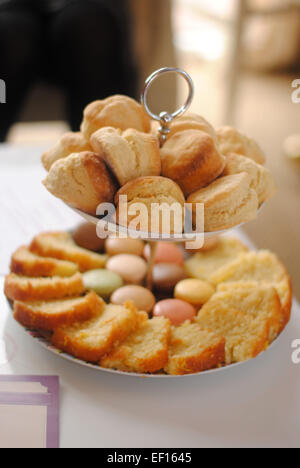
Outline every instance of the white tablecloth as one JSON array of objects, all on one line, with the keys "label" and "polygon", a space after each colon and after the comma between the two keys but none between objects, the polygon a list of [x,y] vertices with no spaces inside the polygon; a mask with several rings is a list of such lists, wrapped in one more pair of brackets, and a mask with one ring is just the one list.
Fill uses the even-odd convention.
[{"label": "white tablecloth", "polygon": [[[65,360],[40,347],[13,319],[3,293],[3,278],[0,278],[0,374],[30,374],[59,375],[61,387],[60,410],[61,447],[104,448],[135,448],[154,447],[158,448],[227,447],[300,447],[300,365],[292,363],[292,343],[300,337],[300,309],[298,304],[294,303],[292,319],[288,327],[272,348],[258,358],[243,365],[208,375],[191,376],[175,379],[156,380],[114,375],[83,367]],[[25,150],[4,147],[0,153],[1,248],[0,256],[1,274],[7,272],[9,258],[13,249],[29,241],[33,234],[44,229],[58,229],[71,227],[78,220],[77,216],[47,194],[39,184],[44,171],[37,164],[39,150]],[[22,204],[17,214],[11,212],[13,203]],[[7,193],[14,198],[14,202],[8,202]],[[25,162],[29,154],[29,162]]]}]

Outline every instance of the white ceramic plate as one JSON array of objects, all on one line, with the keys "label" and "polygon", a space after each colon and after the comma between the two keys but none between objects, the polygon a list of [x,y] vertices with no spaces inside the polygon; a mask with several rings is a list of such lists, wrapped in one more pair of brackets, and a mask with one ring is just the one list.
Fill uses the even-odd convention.
[{"label": "white ceramic plate", "polygon": [[[199,375],[197,376],[223,372],[239,366],[245,365],[251,361],[248,361],[231,365],[194,374],[188,374],[181,376],[174,376],[163,374],[146,374],[132,373],[109,369],[103,368],[95,364],[89,363],[85,361],[75,358],[68,354],[63,352],[51,344],[47,339],[43,337],[37,332],[26,329],[22,327],[24,331],[28,334],[41,346],[52,353],[59,356],[64,359],[85,367],[87,367],[99,371],[117,375],[124,375],[132,377],[147,378],[161,379],[180,378],[184,378]],[[279,341],[281,334],[269,347],[265,352],[258,355],[261,356],[270,351],[276,344]]]}]

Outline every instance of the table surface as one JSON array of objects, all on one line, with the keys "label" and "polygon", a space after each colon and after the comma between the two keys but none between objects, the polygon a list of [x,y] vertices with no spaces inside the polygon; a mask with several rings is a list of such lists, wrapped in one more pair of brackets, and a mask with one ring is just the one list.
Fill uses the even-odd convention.
[{"label": "table surface", "polygon": [[[292,319],[288,327],[270,350],[257,358],[241,366],[229,368],[218,373],[158,380],[108,374],[67,361],[43,348],[26,333],[12,318],[10,309],[3,294],[3,275],[0,279],[0,374],[59,375],[61,390],[60,403],[60,441],[63,448],[136,448],[154,447],[158,448],[227,447],[300,447],[300,365],[292,362],[292,343],[300,337],[300,306],[294,301]],[[42,170],[37,164],[36,151],[30,150],[24,165],[14,150],[4,146],[0,153],[4,151],[7,157],[0,159],[0,198],[3,218],[0,248],[0,275],[8,271],[8,261],[13,249],[29,241],[31,236],[43,229],[64,229],[73,226],[79,218],[40,188]],[[13,231],[12,223],[17,224],[17,228]],[[14,205],[17,212],[10,212]]]}]

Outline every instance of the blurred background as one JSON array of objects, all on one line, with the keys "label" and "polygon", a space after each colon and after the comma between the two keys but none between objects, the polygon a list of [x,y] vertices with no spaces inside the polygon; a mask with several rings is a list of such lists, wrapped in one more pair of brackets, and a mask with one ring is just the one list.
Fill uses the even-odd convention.
[{"label": "blurred background", "polygon": [[[188,0],[129,0],[129,30],[132,41],[132,54],[136,65],[139,82],[135,89],[138,94],[146,77],[158,67],[177,65],[186,70],[194,80],[197,92],[191,109],[201,114],[215,126],[230,124],[235,126],[258,141],[267,154],[268,166],[274,174],[279,188],[278,194],[264,209],[258,220],[245,228],[257,246],[271,249],[278,253],[293,275],[295,288],[300,298],[300,281],[298,273],[300,264],[300,215],[300,160],[286,157],[284,149],[288,136],[300,134],[300,104],[292,103],[293,81],[300,78],[300,0]],[[31,88],[18,119],[9,132],[7,139],[9,143],[51,145],[68,129],[65,111],[65,93],[56,85],[39,81]],[[186,99],[186,83],[173,81],[169,78],[158,83],[152,93],[152,105],[155,111],[171,110]],[[102,73],[108,73],[104,67]]]}]

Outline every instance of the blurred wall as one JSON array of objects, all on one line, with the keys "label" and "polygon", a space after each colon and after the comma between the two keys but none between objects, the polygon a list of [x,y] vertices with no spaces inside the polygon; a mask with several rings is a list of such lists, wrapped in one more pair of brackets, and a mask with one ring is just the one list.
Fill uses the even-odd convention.
[{"label": "blurred wall", "polygon": [[[177,65],[174,43],[174,36],[172,16],[172,12],[173,4],[172,0],[130,0],[133,17],[133,37],[135,46],[136,54],[140,68],[141,88],[142,90],[145,79],[154,71],[159,68],[168,66],[172,67]],[[151,104],[155,112],[159,112],[165,110],[173,110],[176,106],[176,79],[169,76],[165,79],[160,79],[159,84],[154,86],[152,95]]]}]

